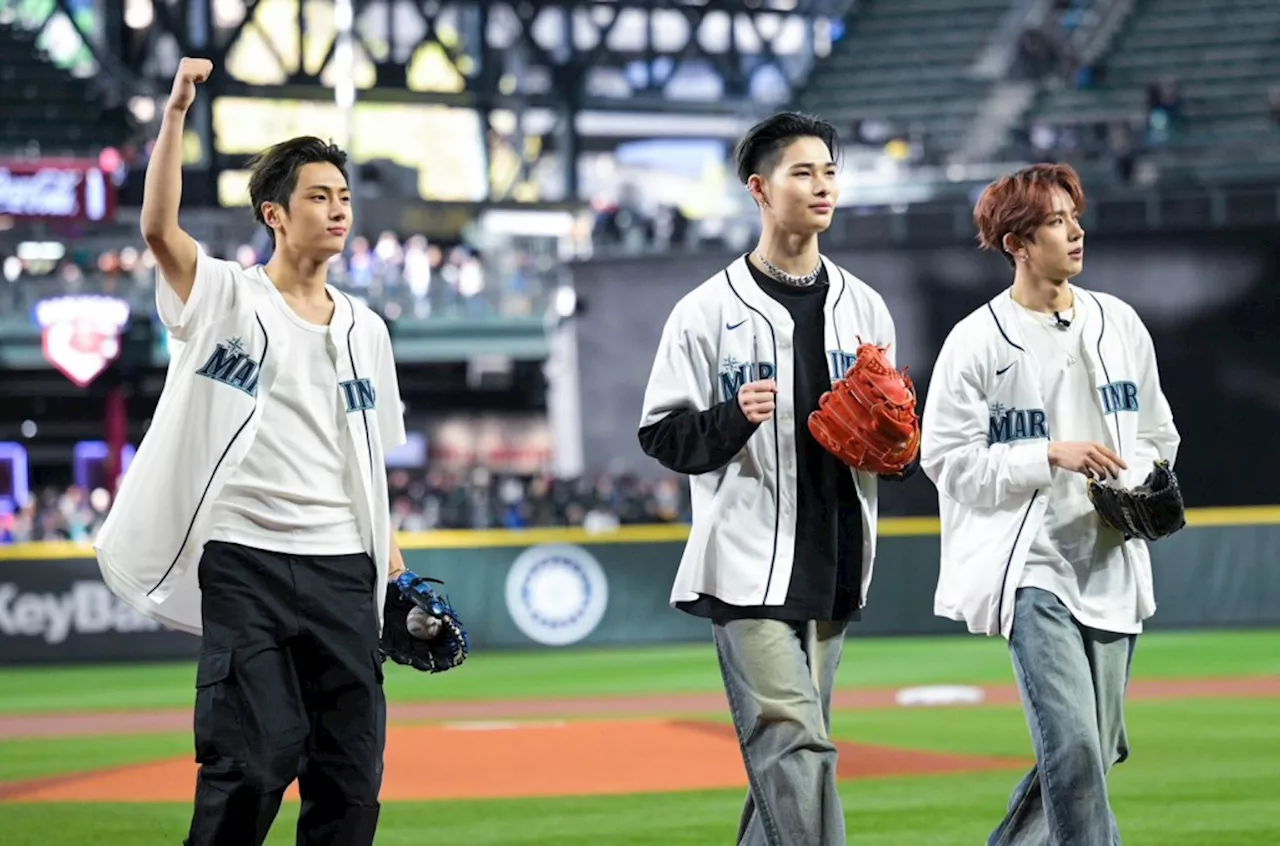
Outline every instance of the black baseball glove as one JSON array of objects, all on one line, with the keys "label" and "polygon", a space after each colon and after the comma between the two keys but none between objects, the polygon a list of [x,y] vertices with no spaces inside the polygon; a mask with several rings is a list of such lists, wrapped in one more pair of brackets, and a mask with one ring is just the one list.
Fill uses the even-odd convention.
[{"label": "black baseball glove", "polygon": [[443,584],[439,580],[421,577],[405,569],[394,583],[388,583],[384,611],[384,623],[380,643],[381,657],[426,672],[442,672],[458,666],[465,661],[469,650],[468,636],[447,597],[438,596],[427,583]]},{"label": "black baseball glove", "polygon": [[1112,487],[1090,479],[1088,486],[1088,495],[1102,521],[1122,533],[1126,541],[1136,537],[1154,541],[1172,534],[1185,526],[1185,509],[1177,478],[1167,461],[1158,461],[1143,483],[1131,489]]}]

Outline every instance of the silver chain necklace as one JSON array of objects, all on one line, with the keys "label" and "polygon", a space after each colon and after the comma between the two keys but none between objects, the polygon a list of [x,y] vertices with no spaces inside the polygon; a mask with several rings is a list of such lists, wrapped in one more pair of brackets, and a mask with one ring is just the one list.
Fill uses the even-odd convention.
[{"label": "silver chain necklace", "polygon": [[813,285],[819,277],[822,267],[821,259],[813,270],[807,274],[800,276],[788,273],[775,266],[757,251],[753,253],[769,275],[779,282],[796,287],[808,287]]}]

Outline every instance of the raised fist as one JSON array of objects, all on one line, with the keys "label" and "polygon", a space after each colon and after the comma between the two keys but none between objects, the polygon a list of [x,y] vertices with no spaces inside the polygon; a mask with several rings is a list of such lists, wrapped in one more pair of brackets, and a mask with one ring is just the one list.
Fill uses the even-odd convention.
[{"label": "raised fist", "polygon": [[176,73],[168,102],[169,108],[185,112],[194,101],[196,94],[196,85],[205,82],[211,74],[213,67],[211,60],[201,58],[182,58]]}]

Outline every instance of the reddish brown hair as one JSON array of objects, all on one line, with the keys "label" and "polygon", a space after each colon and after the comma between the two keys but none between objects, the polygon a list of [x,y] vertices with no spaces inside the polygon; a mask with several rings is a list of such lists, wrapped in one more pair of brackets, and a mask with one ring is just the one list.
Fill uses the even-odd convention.
[{"label": "reddish brown hair", "polygon": [[1003,238],[1007,233],[1023,241],[1033,241],[1033,234],[1052,210],[1051,193],[1054,187],[1061,187],[1075,204],[1077,212],[1083,214],[1085,207],[1085,199],[1078,175],[1069,164],[1038,164],[1020,170],[991,183],[984,191],[974,208],[974,220],[978,230],[978,240],[981,248],[1000,252],[1012,266],[1015,262],[1013,257],[1004,251]]}]

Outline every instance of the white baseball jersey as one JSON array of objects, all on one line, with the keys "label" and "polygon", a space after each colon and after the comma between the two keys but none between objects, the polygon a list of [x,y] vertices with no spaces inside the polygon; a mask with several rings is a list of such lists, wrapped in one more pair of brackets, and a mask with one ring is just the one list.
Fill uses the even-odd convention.
[{"label": "white baseball jersey", "polygon": [[[1009,287],[957,324],[945,340],[931,377],[922,420],[921,467],[938,488],[941,523],[941,567],[935,598],[936,615],[965,622],[972,633],[1009,636],[1013,615],[1013,593],[1021,583],[1029,552],[1044,523],[1051,488],[1065,471],[1048,465],[1049,439],[1062,439],[1049,429],[1040,364],[1032,352]],[[1174,462],[1180,441],[1168,402],[1162,393],[1151,335],[1134,310],[1116,297],[1074,287],[1078,303],[1083,299],[1091,316],[1083,328],[1080,361],[1091,386],[1085,410],[1101,420],[1104,443],[1129,465],[1118,484],[1128,487],[1141,483],[1158,459]],[[1098,566],[1129,569],[1137,583],[1136,620],[1147,619],[1155,610],[1149,552],[1141,538],[1123,542],[1118,532],[1099,533]]]},{"label": "white baseball jersey", "polygon": [[210,539],[291,555],[345,555],[366,551],[356,515],[353,493],[358,487],[345,436],[345,406],[334,387],[338,382],[335,363],[328,350],[328,326],[309,323],[301,318],[276,291],[269,299],[283,320],[292,352],[289,365],[276,379],[256,438],[234,476],[228,480],[215,504]]},{"label": "white baseball jersey", "polygon": [[[784,605],[790,584],[797,531],[796,428],[808,424],[794,414],[794,325],[788,310],[758,287],[744,256],[682,298],[667,319],[645,393],[640,428],[646,427],[679,410],[704,411],[733,398],[744,383],[764,379],[776,379],[775,414],[756,429],[743,448],[726,465],[690,476],[693,521],[670,597],[671,605],[707,595],[737,606]],[[894,358],[895,327],[881,295],[824,257],[829,279],[825,305],[824,341],[833,382],[844,375],[852,364],[860,340],[887,346],[890,359]],[[863,518],[861,602],[864,606],[875,559],[879,480],[874,474],[853,471]]]},{"label": "white baseball jersey", "polygon": [[[1080,624],[1102,631],[1131,634],[1142,633],[1138,581],[1131,556],[1112,556],[1112,548],[1119,540],[1101,524],[1087,495],[1087,481],[1081,474],[1054,468],[1052,484],[1042,493],[1047,502],[1044,519],[1030,546],[1019,587],[1034,587],[1053,593]],[[1107,419],[1096,412],[1092,398],[1095,391],[1092,375],[1084,365],[1084,337],[1102,316],[1086,296],[1077,296],[1066,326],[1058,325],[1053,315],[1036,312],[1017,304],[1014,310],[1026,343],[1027,354],[1038,366],[1048,428],[1055,440],[1106,443],[1108,435]]]},{"label": "white baseball jersey", "polygon": [[[197,566],[213,526],[214,506],[259,436],[274,385],[297,361],[287,317],[274,299],[281,296],[260,266],[245,270],[236,263],[214,259],[199,251],[195,284],[185,306],[160,277],[156,282],[159,317],[171,333],[171,363],[155,414],[94,545],[105,584],[133,607],[169,627],[199,635],[202,628]],[[384,452],[405,442],[402,408],[389,335],[384,322],[368,308],[330,287],[336,309],[324,337],[336,376],[333,387],[343,414],[343,450],[354,485],[353,505],[363,545],[376,563],[376,598],[385,592],[391,534]],[[383,602],[376,601],[380,622]]]}]

